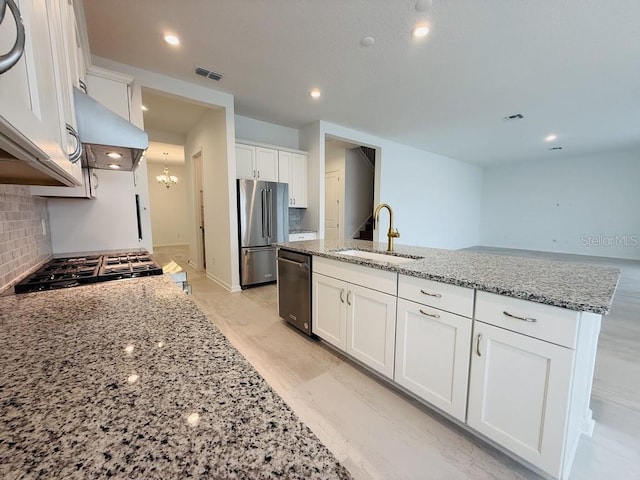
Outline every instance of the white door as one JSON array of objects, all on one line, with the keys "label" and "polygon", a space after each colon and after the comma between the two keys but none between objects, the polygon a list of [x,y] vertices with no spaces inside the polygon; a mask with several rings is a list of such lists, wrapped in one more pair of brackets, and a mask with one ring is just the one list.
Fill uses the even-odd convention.
[{"label": "white door", "polygon": [[236,156],[236,178],[249,179],[254,179],[255,175],[255,147],[240,144],[236,144],[235,150]]},{"label": "white door", "polygon": [[267,181],[278,182],[278,151],[276,150],[256,147],[255,159],[256,169],[256,179],[263,181]]},{"label": "white door", "polygon": [[439,310],[402,299],[398,299],[396,344],[395,381],[431,404],[464,422],[467,402],[467,389],[472,323],[471,319]]},{"label": "white door", "polygon": [[396,318],[396,297],[391,295],[355,285],[349,284],[346,298],[347,304],[347,346],[346,351],[355,358],[389,378],[393,378]]},{"label": "white door", "polygon": [[312,276],[312,332],[324,340],[342,350],[346,350],[346,305],[347,283],[336,279],[319,274],[314,272]]},{"label": "white door", "polygon": [[556,478],[560,478],[567,423],[567,416],[574,356],[573,350],[476,321],[474,329],[467,424],[473,428]]},{"label": "white door", "polygon": [[337,240],[341,239],[340,228],[340,221],[339,217],[340,209],[340,184],[339,173],[335,171],[325,173],[325,234],[324,236],[325,240]]}]

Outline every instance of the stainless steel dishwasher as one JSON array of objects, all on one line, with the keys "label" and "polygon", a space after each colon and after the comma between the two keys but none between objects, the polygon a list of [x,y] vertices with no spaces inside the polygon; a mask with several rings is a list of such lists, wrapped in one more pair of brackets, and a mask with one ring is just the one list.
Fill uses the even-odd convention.
[{"label": "stainless steel dishwasher", "polygon": [[311,335],[311,257],[312,256],[279,248],[277,257],[278,269],[277,281],[278,285],[278,310],[279,316],[308,335]]}]

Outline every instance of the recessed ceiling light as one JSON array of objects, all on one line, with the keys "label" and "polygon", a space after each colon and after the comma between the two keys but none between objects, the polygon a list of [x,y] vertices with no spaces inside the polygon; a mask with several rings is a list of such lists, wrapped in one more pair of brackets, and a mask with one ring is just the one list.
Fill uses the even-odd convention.
[{"label": "recessed ceiling light", "polygon": [[147,107],[144,105],[142,105],[141,108],[143,111],[148,111],[148,107]]},{"label": "recessed ceiling light", "polygon": [[413,32],[413,36],[417,38],[424,37],[429,33],[429,26],[426,24],[419,24],[414,28]]},{"label": "recessed ceiling light", "polygon": [[374,44],[375,43],[375,39],[373,37],[369,36],[362,38],[361,43],[362,46],[368,47]]},{"label": "recessed ceiling light", "polygon": [[318,98],[321,96],[321,92],[319,89],[315,88],[311,90],[309,94],[312,98]]},{"label": "recessed ceiling light", "polygon": [[113,159],[118,159],[122,158],[122,154],[121,154],[117,152],[109,152],[108,151],[107,156]]},{"label": "recessed ceiling light", "polygon": [[165,34],[163,38],[164,38],[165,42],[173,46],[176,46],[180,44],[180,40],[179,39],[176,35],[172,34]]},{"label": "recessed ceiling light", "polygon": [[550,135],[546,136],[544,140],[547,142],[551,142],[556,140],[557,139],[557,135],[555,134],[548,134]]},{"label": "recessed ceiling light", "polygon": [[109,166],[108,167],[112,169],[119,169],[122,167],[118,164],[112,163],[107,165]]}]

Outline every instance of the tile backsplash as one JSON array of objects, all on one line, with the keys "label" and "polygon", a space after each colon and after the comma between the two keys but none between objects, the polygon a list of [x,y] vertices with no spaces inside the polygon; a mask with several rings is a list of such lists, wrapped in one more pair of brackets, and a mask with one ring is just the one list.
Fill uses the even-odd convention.
[{"label": "tile backsplash", "polygon": [[[28,272],[50,258],[52,254],[51,240],[46,200],[35,196],[31,196],[29,186],[7,185],[0,185],[0,292],[15,283]],[[46,231],[43,236],[43,219]]]}]

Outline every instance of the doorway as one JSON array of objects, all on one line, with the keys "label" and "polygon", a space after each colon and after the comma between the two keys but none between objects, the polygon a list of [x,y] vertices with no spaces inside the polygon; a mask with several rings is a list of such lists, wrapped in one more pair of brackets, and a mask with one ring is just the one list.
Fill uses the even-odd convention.
[{"label": "doorway", "polygon": [[205,229],[204,202],[203,177],[202,172],[203,167],[202,152],[200,149],[192,158],[193,163],[194,187],[196,194],[196,216],[198,224],[197,242],[198,258],[198,264],[201,265],[204,270],[206,270],[206,252]]},{"label": "doorway", "polygon": [[357,239],[373,241],[373,224],[372,217],[374,206],[376,158],[376,149],[350,142],[342,139],[326,136],[325,141],[325,205],[324,238],[342,241]]}]

